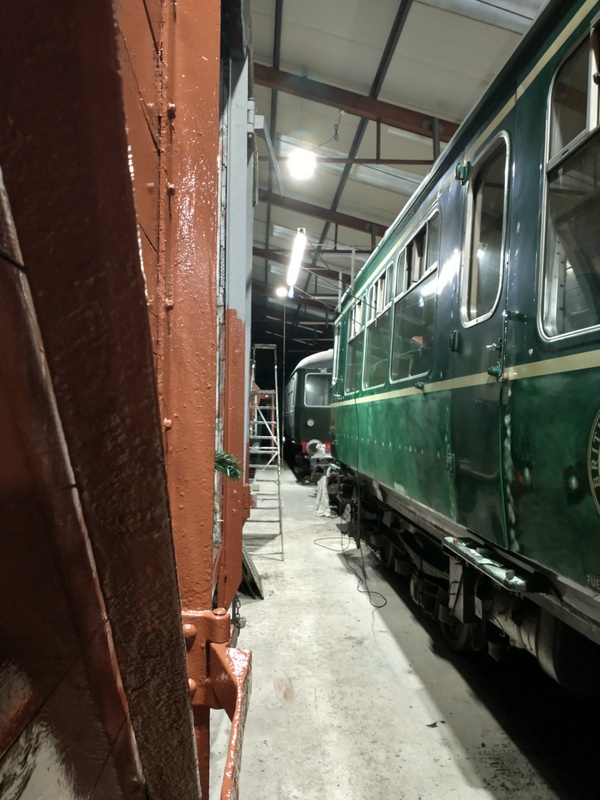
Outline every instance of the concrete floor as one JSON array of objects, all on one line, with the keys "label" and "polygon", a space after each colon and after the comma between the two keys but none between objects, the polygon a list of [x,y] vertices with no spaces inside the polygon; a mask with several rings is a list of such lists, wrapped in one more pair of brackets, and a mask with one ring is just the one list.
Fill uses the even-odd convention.
[{"label": "concrete floor", "polygon": [[[248,620],[237,645],[253,651],[253,688],[243,746],[240,792],[241,800],[443,800],[547,800],[575,796],[555,793],[532,759],[527,757],[485,702],[454,655],[440,647],[405,598],[387,582],[370,552],[357,550],[337,529],[338,520],[314,516],[315,487],[298,485],[287,469],[283,476],[285,560],[268,555],[280,548],[275,540],[258,546],[246,541],[263,581],[265,600],[251,600],[242,596],[242,616]],[[212,777],[211,800],[217,800],[229,722],[220,711],[213,715]],[[375,609],[352,571],[359,572],[364,559],[372,603],[385,606]]]}]

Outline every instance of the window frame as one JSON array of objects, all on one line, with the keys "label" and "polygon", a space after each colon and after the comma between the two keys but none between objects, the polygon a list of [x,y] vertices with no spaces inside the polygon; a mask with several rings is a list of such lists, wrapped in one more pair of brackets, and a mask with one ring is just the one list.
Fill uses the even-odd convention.
[{"label": "window frame", "polygon": [[[552,314],[552,322],[556,326],[559,283],[557,279],[549,275],[550,271],[556,276],[555,261],[551,269],[547,263],[549,213],[548,209],[549,197],[549,176],[558,169],[565,166],[570,159],[580,152],[600,134],[600,86],[593,80],[594,73],[600,71],[600,16],[596,16],[586,33],[577,40],[556,66],[548,92],[546,108],[546,130],[544,152],[540,256],[539,261],[537,325],[539,334],[542,340],[549,344],[559,344],[577,338],[597,338],[597,333],[600,329],[600,319],[598,324],[570,331],[558,333],[549,333],[546,326],[550,327],[550,309]],[[552,103],[557,79],[564,66],[580,47],[587,42],[588,60],[586,127],[560,150],[551,157],[552,113]]]},{"label": "window frame", "polygon": [[[357,383],[357,387],[349,391],[348,386],[349,351],[351,342],[364,334],[365,326],[365,300],[368,295],[368,289],[366,294],[362,294],[356,300],[349,311],[347,322],[344,373],[344,396],[349,395],[353,395],[361,390],[362,382],[362,375],[364,367],[364,340],[361,355],[361,381]],[[357,313],[359,311],[362,319],[358,323],[358,330],[356,321]]]},{"label": "window frame", "polygon": [[[488,142],[472,165],[469,177],[463,252],[461,267],[460,290],[460,318],[463,328],[469,328],[478,325],[489,319],[496,313],[502,294],[506,270],[506,242],[508,226],[509,196],[509,187],[511,155],[510,138],[507,131],[502,130]],[[503,146],[505,150],[504,179],[503,218],[500,253],[500,266],[496,296],[491,308],[485,313],[472,319],[469,318],[469,304],[471,289],[473,239],[474,239],[475,183],[479,174]]]},{"label": "window frame", "polygon": [[[391,306],[390,340],[388,366],[388,379],[391,385],[409,381],[414,383],[415,379],[427,375],[431,368],[431,363],[426,371],[413,375],[409,375],[393,379],[392,372],[392,361],[394,337],[395,336],[396,304],[419,289],[421,285],[435,273],[439,273],[439,266],[441,258],[442,222],[442,215],[439,207],[435,206],[429,212],[417,229],[411,234],[406,243],[401,249],[395,261],[394,290]],[[425,264],[428,253],[429,239],[428,225],[437,214],[439,222],[438,245],[438,256],[436,261],[426,269],[417,281],[412,282],[411,265],[406,255],[404,259],[405,270],[402,289],[396,293],[396,287],[398,264],[408,249],[425,229],[425,248],[420,260]],[[437,315],[437,287],[435,288],[436,306],[435,312]]]},{"label": "window frame", "polygon": [[[328,408],[331,403],[332,396],[331,387],[331,374],[323,370],[313,370],[304,374],[303,403],[305,408]],[[329,386],[329,401],[326,405],[320,404],[316,405],[307,403],[307,382],[309,378],[314,376],[321,377],[328,379],[326,382]]]},{"label": "window frame", "polygon": [[[384,267],[380,270],[370,286],[368,292],[369,301],[372,305],[367,311],[364,329],[365,338],[363,346],[363,359],[361,381],[361,387],[363,391],[384,386],[389,377],[389,363],[391,344],[391,319],[389,330],[389,345],[387,355],[387,370],[386,377],[378,383],[366,383],[365,378],[368,345],[369,329],[377,325],[380,318],[393,307],[396,273],[396,258],[390,258]],[[388,291],[390,284],[392,289]]]}]

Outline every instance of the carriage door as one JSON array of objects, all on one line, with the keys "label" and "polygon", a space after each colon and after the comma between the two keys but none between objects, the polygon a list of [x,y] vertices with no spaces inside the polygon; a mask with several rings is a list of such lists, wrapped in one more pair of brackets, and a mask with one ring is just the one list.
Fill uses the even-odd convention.
[{"label": "carriage door", "polygon": [[453,452],[450,465],[454,469],[457,495],[457,521],[487,539],[502,545],[506,544],[504,515],[502,503],[500,433],[504,335],[504,312],[506,296],[507,230],[508,138],[500,134],[482,153],[469,169],[466,230],[460,286],[460,328],[450,338],[451,358],[455,366],[452,396],[452,432]]}]

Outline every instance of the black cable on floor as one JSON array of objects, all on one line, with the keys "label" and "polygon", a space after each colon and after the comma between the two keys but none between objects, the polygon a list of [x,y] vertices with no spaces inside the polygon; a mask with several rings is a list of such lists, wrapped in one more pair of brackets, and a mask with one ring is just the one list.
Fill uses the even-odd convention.
[{"label": "black cable on floor", "polygon": [[350,546],[350,542],[346,545],[342,544],[344,543],[341,535],[340,549],[320,544],[318,543],[325,541],[339,541],[337,536],[332,537],[326,537],[313,540],[313,543],[322,548],[338,553],[343,553],[347,551]]},{"label": "black cable on floor", "polygon": [[[362,576],[348,564],[345,559],[347,569],[355,575],[358,580],[357,589],[358,593],[368,593],[370,605],[375,609],[383,608],[388,602],[386,597],[380,592],[369,589],[366,574],[366,567],[362,547],[360,547]],[[383,602],[379,604],[373,602],[373,596],[379,596]],[[364,583],[364,589],[361,587]]]},{"label": "black cable on floor", "polygon": [[[347,559],[344,557],[344,564],[347,570],[356,576],[358,581],[356,590],[360,593],[368,593],[370,605],[375,609],[383,608],[388,602],[386,597],[381,592],[369,589],[366,573],[366,566],[362,547],[359,547],[361,558],[361,566],[362,576],[348,564]],[[338,537],[326,537],[313,540],[313,543],[322,548],[337,553],[346,554],[350,547],[350,541],[345,545],[343,541],[343,535],[340,531],[340,548],[330,547],[319,543],[326,541],[338,541]],[[373,601],[374,596],[379,596],[383,602],[378,604]]]}]

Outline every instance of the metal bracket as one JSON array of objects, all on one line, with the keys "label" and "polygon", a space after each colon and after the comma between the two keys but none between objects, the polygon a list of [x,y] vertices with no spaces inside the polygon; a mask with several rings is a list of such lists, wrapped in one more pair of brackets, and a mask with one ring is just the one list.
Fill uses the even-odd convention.
[{"label": "metal bracket", "polygon": [[224,709],[232,722],[221,793],[221,800],[237,800],[239,793],[238,783],[243,735],[251,689],[251,651],[229,647],[231,628],[230,614],[224,609],[219,608],[212,611],[188,612],[183,614],[183,626],[188,658],[189,689],[192,707],[208,707],[214,709]]},{"label": "metal bracket", "polygon": [[189,612],[183,614],[183,628],[188,658],[188,682],[192,706],[207,706],[211,708],[221,708],[212,688],[210,678],[210,666],[207,649],[210,643],[227,644],[230,640],[230,618],[228,612],[224,609],[220,608],[213,611]]},{"label": "metal bracket", "polygon": [[280,195],[283,194],[282,178],[279,166],[271,138],[268,129],[266,121],[263,115],[256,114],[254,101],[251,99],[250,104],[248,117],[249,125],[249,132],[259,135],[265,142],[268,151],[269,157],[275,176]]},{"label": "metal bracket", "polygon": [[471,169],[471,164],[468,160],[463,163],[456,166],[455,175],[455,179],[461,182],[461,185],[465,185],[468,181],[470,177]]}]

